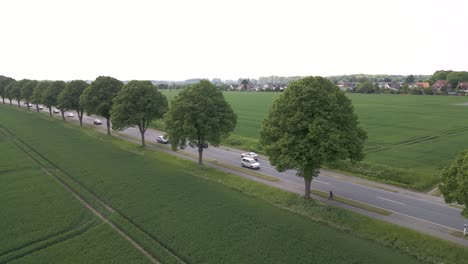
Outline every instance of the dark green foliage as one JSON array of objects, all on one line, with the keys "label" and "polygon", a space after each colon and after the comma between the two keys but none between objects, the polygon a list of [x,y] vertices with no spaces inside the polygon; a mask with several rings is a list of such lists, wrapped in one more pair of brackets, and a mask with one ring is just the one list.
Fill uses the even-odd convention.
[{"label": "dark green foliage", "polygon": [[7,87],[8,98],[10,101],[10,105],[13,98],[14,99],[17,101],[18,107],[20,107],[21,85],[24,84],[25,80],[23,80],[19,81],[11,82]]},{"label": "dark green foliage", "polygon": [[406,84],[413,84],[415,81],[415,77],[412,75],[408,75],[410,76],[407,76],[404,82]]},{"label": "dark green foliage", "polygon": [[142,139],[142,145],[145,146],[144,134],[149,125],[153,120],[162,118],[168,109],[168,103],[166,97],[160,93],[156,87],[149,81],[131,81],[124,86],[113,100],[113,106],[111,110],[112,124],[112,128],[115,130],[121,130],[133,126],[138,126]]},{"label": "dark green foliage", "polygon": [[363,82],[358,84],[356,88],[357,92],[360,93],[376,93],[375,88],[374,90],[374,85],[369,81],[365,81]]},{"label": "dark green foliage", "polygon": [[36,104],[36,110],[39,111],[38,104],[42,104],[42,100],[44,91],[45,91],[50,84],[52,82],[48,81],[39,81],[34,89],[33,93],[31,97],[31,103]]},{"label": "dark green foliage", "polygon": [[225,99],[221,91],[210,82],[206,80],[202,81],[187,88],[180,92],[171,103],[171,107],[165,118],[165,126],[173,149],[180,148],[184,148],[187,144],[198,147],[199,155],[199,163],[202,163],[203,144],[209,143],[216,146],[235,129],[237,121],[237,116]]},{"label": "dark green foliage", "polygon": [[83,93],[85,89],[89,86],[85,81],[79,80],[73,80],[75,81],[68,82],[65,87],[63,91],[59,94],[58,99],[58,107],[62,109],[73,110],[77,111],[78,116],[81,126],[82,124],[82,119],[84,111],[84,105],[80,103],[80,97]]},{"label": "dark green foliage", "polygon": [[351,102],[333,83],[323,77],[308,77],[297,81],[293,82],[286,90],[274,103],[267,118],[263,122],[260,134],[260,141],[269,156],[271,162],[279,172],[291,169],[297,170],[297,175],[305,180],[305,197],[310,198],[310,183],[313,177],[318,176],[320,166],[326,162],[345,159],[362,160],[364,142],[367,137],[365,131],[358,126],[358,117],[354,114]]},{"label": "dark green foliage", "polygon": [[110,128],[111,110],[113,103],[113,99],[117,94],[123,86],[122,82],[114,78],[105,76],[99,76],[92,83],[89,87],[85,89],[80,99],[80,101],[85,107],[86,112],[90,114],[96,114],[105,118],[106,118],[107,132],[110,136]]},{"label": "dark green foliage", "polygon": [[51,110],[52,112],[52,106],[57,106],[58,102],[58,96],[65,88],[65,82],[61,81],[52,81],[54,82],[49,82],[49,84],[47,88],[43,91],[42,95],[42,99],[41,101],[44,105],[44,106],[48,107],[50,116],[52,115]]},{"label": "dark green foliage", "polygon": [[437,81],[438,80],[445,80],[447,79],[447,75],[453,71],[449,70],[449,71],[440,70],[434,73],[429,80],[429,81],[431,85]]},{"label": "dark green foliage", "polygon": [[453,203],[457,203],[465,206],[464,210],[464,214],[468,216],[468,208],[467,210],[468,202],[468,150],[464,150],[458,155],[448,167],[443,170],[442,175],[442,181],[439,187],[441,192],[444,196],[446,202]]},{"label": "dark green foliage", "polygon": [[461,72],[451,72],[447,74],[447,80],[449,83],[451,87],[456,88],[459,82],[468,82],[468,72],[464,71],[459,71]]},{"label": "dark green foliage", "polygon": [[38,81],[32,80],[26,80],[25,82],[21,83],[23,81],[20,81],[21,85],[20,90],[21,95],[21,99],[25,101],[27,105],[28,111],[30,108],[29,104],[34,91],[34,90],[37,85]]},{"label": "dark green foliage", "polygon": [[5,98],[8,98],[8,93],[6,88],[10,83],[16,81],[12,78],[4,76],[0,76],[0,97],[2,97],[3,104],[5,104]]}]

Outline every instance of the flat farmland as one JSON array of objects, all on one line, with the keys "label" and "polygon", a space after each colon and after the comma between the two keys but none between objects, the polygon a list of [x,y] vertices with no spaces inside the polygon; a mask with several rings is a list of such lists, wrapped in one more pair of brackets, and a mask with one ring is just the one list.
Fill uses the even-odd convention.
[{"label": "flat farmland", "polygon": [[130,263],[150,263],[126,241],[84,207],[73,195],[65,190],[52,176],[45,173],[38,164],[27,155],[15,142],[3,128],[4,123],[0,122],[0,206],[0,263],[107,263],[111,262]]},{"label": "flat farmland", "polygon": [[[411,263],[419,263],[415,258],[366,239],[357,238],[344,231],[277,207],[216,182],[197,176],[195,163],[178,160],[168,154],[144,151],[137,147],[123,149],[121,141],[44,116],[36,113],[19,110],[1,105],[0,110],[1,125],[7,128],[16,138],[39,152],[69,177],[80,183],[82,187],[114,209],[115,214],[122,215],[129,222],[185,262],[190,263]],[[41,251],[20,260],[26,263],[38,263],[37,259],[48,252]],[[114,245],[119,237],[100,239],[102,246]],[[116,252],[127,252],[133,261],[139,260],[138,256],[132,256],[132,252],[115,246]],[[95,234],[105,236],[114,234],[98,226]],[[75,241],[69,240],[63,247],[81,247]],[[115,259],[111,263],[133,263],[124,259]],[[55,256],[64,254],[61,247],[56,247]],[[20,212],[17,217],[27,218],[28,212]],[[175,263],[179,261],[162,258],[164,263]],[[3,242],[8,246],[14,238],[10,237]],[[49,219],[49,226],[59,220]],[[84,210],[82,218],[90,217]],[[105,263],[102,258],[94,263]],[[94,240],[90,237],[82,241]]]},{"label": "flat farmland", "polygon": [[[432,96],[386,95],[346,94],[352,101],[359,118],[360,123],[368,133],[368,139],[365,146],[366,159],[357,166],[346,163],[329,164],[330,167],[360,175],[376,178],[416,189],[425,190],[435,185],[439,180],[440,170],[450,162],[458,152],[468,147],[468,97]],[[262,120],[266,117],[273,102],[282,93],[242,92],[224,92],[225,98],[231,105],[238,116],[238,124],[232,136],[226,143],[246,148],[250,147],[260,151],[262,146],[254,145],[258,139]],[[177,91],[163,91],[169,99],[174,97]]]}]

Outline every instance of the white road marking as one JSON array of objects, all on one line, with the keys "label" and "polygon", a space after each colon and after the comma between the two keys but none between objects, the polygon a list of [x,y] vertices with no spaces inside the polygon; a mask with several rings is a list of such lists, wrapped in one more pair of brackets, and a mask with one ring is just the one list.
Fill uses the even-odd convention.
[{"label": "white road marking", "polygon": [[329,183],[317,180],[313,180],[313,182],[316,182],[328,185],[331,183]]},{"label": "white road marking", "polygon": [[407,205],[407,204],[399,202],[389,199],[377,196],[377,198],[388,201],[399,204],[403,205]]}]

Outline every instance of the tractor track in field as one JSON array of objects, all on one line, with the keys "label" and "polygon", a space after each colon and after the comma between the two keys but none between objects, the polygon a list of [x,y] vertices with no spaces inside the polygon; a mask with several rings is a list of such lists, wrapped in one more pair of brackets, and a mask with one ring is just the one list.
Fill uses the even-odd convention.
[{"label": "tractor track in field", "polygon": [[463,128],[459,128],[443,131],[435,135],[428,135],[409,139],[388,145],[380,145],[372,146],[366,149],[365,150],[366,153],[373,153],[387,150],[392,148],[399,147],[403,147],[435,140],[441,137],[459,134],[461,133],[468,132],[468,127],[461,127]]},{"label": "tractor track in field", "polygon": [[83,234],[92,228],[96,225],[95,221],[92,220],[66,230],[54,233],[49,235],[19,246],[2,253],[0,256],[0,262],[1,264],[10,262],[16,260],[34,253],[38,251],[64,242],[68,240],[79,236]]},{"label": "tractor track in field", "polygon": [[[142,227],[135,223],[128,217],[110,206],[106,203],[94,192],[86,187],[73,176],[69,174],[29,145],[19,138],[13,133],[6,128],[0,125],[0,133],[9,138],[11,142],[28,156],[43,170],[49,175],[51,176],[84,205],[88,209],[95,215],[104,222],[110,225],[113,230],[115,231],[130,243],[153,263],[160,263],[153,254],[149,253],[145,248],[132,238],[130,234],[121,228],[116,222],[109,219],[97,209],[91,205],[82,194],[63,179],[58,174],[62,174],[75,184],[90,194],[96,202],[106,208],[109,212],[122,218],[134,228],[141,232],[155,244],[164,250],[179,263],[188,263],[188,261],[177,255],[174,250],[164,244],[161,240],[145,231]],[[36,155],[39,157],[34,157]]]}]

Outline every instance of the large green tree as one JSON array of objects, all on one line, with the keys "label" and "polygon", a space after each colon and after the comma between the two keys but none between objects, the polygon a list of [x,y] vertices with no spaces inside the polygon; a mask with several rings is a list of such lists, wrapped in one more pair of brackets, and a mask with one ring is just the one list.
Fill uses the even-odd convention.
[{"label": "large green tree", "polygon": [[450,70],[448,71],[441,70],[434,72],[434,74],[430,77],[429,81],[431,85],[435,83],[438,80],[446,80],[449,73],[454,72]]},{"label": "large green tree", "polygon": [[49,83],[48,87],[43,91],[42,98],[42,102],[47,108],[48,106],[50,116],[52,116],[52,106],[57,106],[57,102],[58,96],[62,91],[65,87],[65,82],[61,81],[54,81]]},{"label": "large green tree", "polygon": [[270,157],[270,161],[279,172],[291,169],[297,170],[297,176],[303,178],[305,182],[305,197],[310,199],[310,190],[312,178],[318,176],[321,165],[329,161],[348,159],[355,161],[362,160],[363,156],[362,148],[367,137],[366,132],[359,125],[357,116],[354,112],[351,102],[340,89],[327,79],[320,77],[307,77],[291,83],[285,91],[274,103],[267,117],[263,122],[260,133],[260,142]]},{"label": "large green tree", "polygon": [[17,83],[17,81],[10,81],[7,86],[4,89],[6,90],[4,91],[6,98],[10,99],[9,100],[9,104],[12,105],[12,101],[15,95],[19,90]]},{"label": "large green tree", "polygon": [[42,104],[43,93],[51,83],[50,81],[38,81],[31,97],[31,103],[35,104],[36,108],[36,111],[39,112],[39,104]]},{"label": "large green tree", "polygon": [[168,109],[168,103],[166,97],[149,81],[131,81],[124,86],[113,100],[113,105],[111,110],[112,126],[113,130],[122,130],[128,127],[137,126],[141,134],[142,146],[145,146],[145,133],[150,123],[155,119],[162,118]]},{"label": "large green tree", "polygon": [[27,80],[20,86],[21,99],[25,101],[27,106],[27,109],[30,110],[30,104],[31,98],[33,94],[35,88],[38,82],[34,80]]},{"label": "large green tree", "polygon": [[122,82],[114,78],[106,76],[99,76],[89,87],[84,90],[82,97],[81,95],[80,102],[85,106],[85,110],[90,114],[96,114],[106,118],[107,134],[110,135],[110,130],[111,110],[113,103],[113,99],[118,93],[123,86]]},{"label": "large green tree", "polygon": [[375,93],[374,85],[369,81],[365,80],[367,81],[362,82],[357,85],[356,89],[358,93]]},{"label": "large green tree", "polygon": [[455,72],[455,71],[447,74],[447,80],[453,88],[457,87],[458,83],[461,82],[467,82],[468,80],[468,72],[464,71]]},{"label": "large green tree", "polygon": [[10,98],[14,99],[17,101],[18,107],[20,107],[21,99],[21,87],[29,80],[24,79],[19,81],[14,82],[12,87],[10,87],[8,91],[10,96]]},{"label": "large green tree", "polygon": [[228,136],[235,128],[237,121],[237,117],[231,107],[226,101],[221,91],[208,80],[203,80],[198,83],[192,85],[179,93],[172,102],[169,111],[165,116],[165,121],[166,131],[173,149],[183,148],[189,145],[198,147],[199,159],[199,164],[202,164],[203,147],[208,143],[218,146],[222,138]]},{"label": "large green tree", "polygon": [[4,76],[0,76],[0,97],[2,97],[3,104],[5,104],[5,98],[8,98],[8,96],[6,88],[10,83],[16,81],[12,78]]},{"label": "large green tree", "polygon": [[85,81],[81,80],[76,80],[66,83],[64,90],[59,94],[58,99],[58,107],[61,109],[72,110],[76,111],[80,122],[80,126],[82,126],[82,120],[84,112],[84,105],[80,101],[80,97],[83,93],[85,89],[89,86]]},{"label": "large green tree", "polygon": [[442,175],[442,181],[439,187],[444,197],[446,202],[454,203],[465,205],[463,212],[464,215],[468,217],[468,207],[467,209],[468,201],[468,150],[462,151],[448,167],[443,170]]}]

